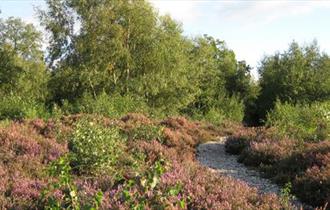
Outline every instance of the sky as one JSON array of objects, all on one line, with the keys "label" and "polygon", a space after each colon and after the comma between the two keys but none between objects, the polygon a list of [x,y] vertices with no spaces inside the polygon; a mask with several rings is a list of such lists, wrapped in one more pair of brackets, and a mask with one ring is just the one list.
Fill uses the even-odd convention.
[{"label": "sky", "polygon": [[[246,60],[248,64],[254,67],[253,74],[257,77],[256,70],[262,58],[266,55],[270,55],[278,51],[282,51],[287,49],[290,42],[294,40],[303,45],[311,42],[316,39],[322,51],[330,54],[330,1],[326,0],[217,0],[150,0],[160,14],[170,14],[173,18],[182,23],[185,35],[192,37],[207,34],[226,42],[228,47],[234,50],[238,60]],[[29,22],[34,23],[38,23],[34,10],[35,6],[45,7],[44,0],[0,0],[1,17],[17,16]]]}]

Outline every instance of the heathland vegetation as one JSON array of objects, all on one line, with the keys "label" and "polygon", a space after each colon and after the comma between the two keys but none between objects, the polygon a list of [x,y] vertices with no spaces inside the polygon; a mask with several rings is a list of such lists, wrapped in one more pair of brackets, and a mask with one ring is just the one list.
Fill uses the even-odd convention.
[{"label": "heathland vegetation", "polygon": [[[244,61],[237,60],[234,52],[222,41],[207,35],[194,37],[185,36],[180,24],[167,15],[162,17],[147,1],[98,0],[94,1],[72,0],[46,0],[47,8],[38,12],[43,32],[17,18],[0,19],[0,209],[236,209],[293,209],[287,199],[274,195],[260,194],[254,189],[239,181],[212,173],[198,164],[195,158],[195,147],[200,143],[212,140],[219,136],[231,136],[225,146],[229,153],[239,154],[239,161],[260,171],[279,185],[290,186],[288,191],[309,205],[327,208],[330,198],[330,56],[321,52],[316,42],[302,46],[295,42],[291,43],[286,51],[267,56],[262,59],[258,68],[260,77],[258,82],[251,77],[251,67]],[[44,39],[48,44],[44,51]]]}]

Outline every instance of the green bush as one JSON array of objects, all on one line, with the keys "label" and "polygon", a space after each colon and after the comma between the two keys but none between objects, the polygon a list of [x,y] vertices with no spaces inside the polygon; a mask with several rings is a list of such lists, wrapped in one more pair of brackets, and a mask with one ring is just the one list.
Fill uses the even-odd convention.
[{"label": "green bush", "polygon": [[200,112],[200,110],[189,110],[189,112],[193,114],[191,114],[193,119],[201,120],[205,120],[214,124],[220,124],[226,120],[231,121],[238,122],[242,122],[242,121],[244,117],[244,104],[236,97],[225,97],[218,101],[216,105],[214,105],[210,108],[204,113]]},{"label": "green bush", "polygon": [[84,96],[76,102],[75,110],[81,113],[91,113],[100,114],[109,117],[119,117],[130,112],[138,112],[143,113],[148,111],[147,106],[144,101],[138,98],[128,95],[123,96],[114,94],[110,96],[104,92],[95,98],[90,94],[84,94]]},{"label": "green bush", "polygon": [[244,105],[242,101],[237,97],[233,96],[234,97],[227,97],[223,99],[220,103],[220,108],[222,112],[225,117],[225,119],[237,122],[242,122],[242,121],[244,117]]},{"label": "green bush", "polygon": [[188,107],[182,111],[185,114],[193,119],[198,120],[204,120],[216,125],[219,125],[225,121],[242,122],[242,121],[244,117],[244,104],[238,97],[234,96],[232,97],[224,97],[216,102],[213,103],[211,107],[207,107],[203,112],[201,108],[196,107],[192,108]]},{"label": "green bush", "polygon": [[281,136],[287,135],[293,138],[300,139],[306,141],[320,141],[324,140],[329,137],[330,131],[330,103],[326,102],[320,103],[321,102],[314,103],[311,105],[293,105],[286,103],[282,103],[278,101],[275,106],[275,109],[267,115],[267,120],[266,125],[271,126],[275,126],[278,130]]},{"label": "green bush", "polygon": [[222,110],[216,108],[212,108],[200,119],[203,119],[207,121],[212,123],[213,124],[217,124],[215,125],[219,124],[224,121],[225,117],[222,111]]},{"label": "green bush", "polygon": [[29,118],[48,117],[49,115],[44,105],[45,104],[39,103],[31,99],[25,99],[22,97],[14,95],[7,95],[9,96],[4,96],[0,102],[0,120],[7,119],[16,119],[16,120]]},{"label": "green bush", "polygon": [[69,148],[72,153],[72,167],[80,173],[97,173],[103,171],[111,170],[116,163],[117,159],[122,152],[122,146],[123,140],[119,134],[118,129],[113,127],[111,128],[106,128],[93,122],[86,119],[81,119],[76,125],[72,135],[69,141]]},{"label": "green bush", "polygon": [[[39,199],[40,208],[45,209],[92,209],[97,210],[100,206],[103,198],[103,194],[100,190],[92,196],[91,202],[87,203],[83,200],[79,194],[79,188],[74,181],[74,178],[71,173],[72,169],[70,165],[70,156],[66,155],[54,161],[50,165],[48,169],[48,173],[51,177],[57,179],[49,179],[51,180],[48,184],[43,190]],[[56,192],[58,195],[59,193],[63,196],[56,196]]]}]

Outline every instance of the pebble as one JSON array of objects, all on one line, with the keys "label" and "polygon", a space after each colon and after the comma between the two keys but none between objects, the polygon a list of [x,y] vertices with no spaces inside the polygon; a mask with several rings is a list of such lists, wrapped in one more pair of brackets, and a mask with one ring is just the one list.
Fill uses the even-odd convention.
[{"label": "pebble", "polygon": [[[261,175],[258,171],[247,168],[245,165],[238,162],[237,161],[238,156],[226,153],[225,148],[225,144],[227,137],[221,137],[214,141],[209,142],[201,144],[197,147],[197,159],[202,165],[206,166],[215,172],[227,176],[246,182],[249,186],[257,188],[258,192],[262,194],[265,193],[274,193],[280,196],[281,189],[279,186],[273,183],[268,179],[261,177]],[[297,200],[292,201],[295,206],[304,206]]]}]

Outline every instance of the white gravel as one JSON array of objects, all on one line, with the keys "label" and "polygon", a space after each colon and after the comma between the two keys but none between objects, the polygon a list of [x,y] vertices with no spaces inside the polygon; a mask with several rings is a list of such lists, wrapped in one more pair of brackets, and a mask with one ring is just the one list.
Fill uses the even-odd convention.
[{"label": "white gravel", "polygon": [[[231,177],[246,182],[249,186],[254,187],[258,189],[259,193],[274,193],[280,195],[281,188],[277,185],[273,183],[268,179],[262,178],[259,172],[248,168],[244,165],[237,162],[238,155],[233,155],[226,153],[225,148],[225,144],[227,137],[220,137],[217,141],[213,141],[202,144],[197,147],[197,160],[203,165],[209,167],[209,169],[217,173]],[[291,203],[298,208],[303,206],[304,209],[313,209],[306,205],[301,205],[303,204],[299,201],[295,199]]]},{"label": "white gravel", "polygon": [[247,167],[242,164],[237,162],[237,155],[231,155],[225,152],[225,145],[226,137],[222,137],[215,141],[207,142],[207,143],[199,145],[197,149],[197,158],[199,162],[203,165],[216,170],[214,171],[246,182],[250,186],[255,187],[262,193],[273,193],[280,194],[280,189],[277,185],[270,182],[270,180],[261,177],[258,171],[248,169]]}]

